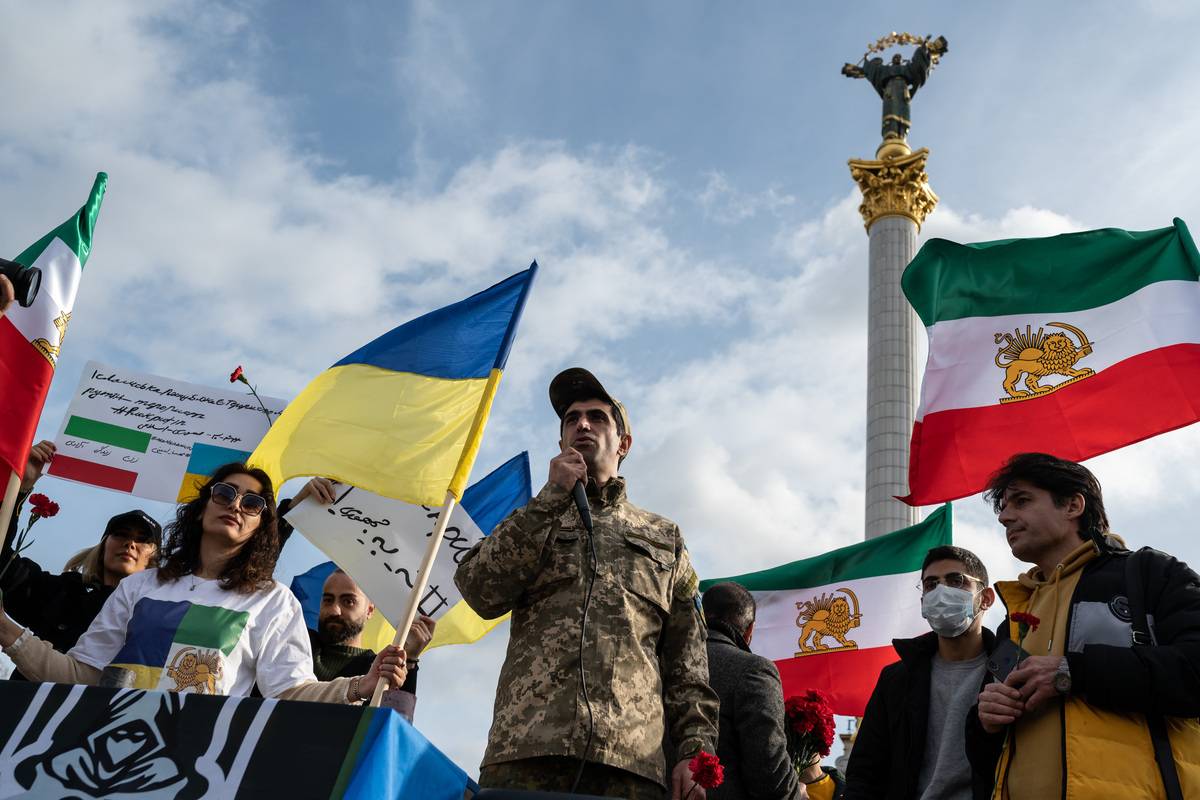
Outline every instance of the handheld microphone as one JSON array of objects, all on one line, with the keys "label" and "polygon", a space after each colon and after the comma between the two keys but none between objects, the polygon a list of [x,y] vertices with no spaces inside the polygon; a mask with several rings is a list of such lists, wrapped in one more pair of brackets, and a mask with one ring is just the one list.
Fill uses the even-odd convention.
[{"label": "handheld microphone", "polygon": [[590,604],[597,572],[597,555],[595,541],[593,534],[593,523],[583,480],[578,480],[570,491],[583,525],[586,531],[590,554],[590,567],[580,624],[579,658],[578,667],[580,685],[588,716],[588,732],[584,750],[580,758],[580,764],[570,791],[573,797],[578,788],[588,761],[594,735],[595,723],[592,707],[588,693],[584,664],[586,633]]},{"label": "handheld microphone", "polygon": [[572,496],[584,526],[590,535],[593,531],[593,525],[584,483],[582,480],[578,480],[572,490]]}]

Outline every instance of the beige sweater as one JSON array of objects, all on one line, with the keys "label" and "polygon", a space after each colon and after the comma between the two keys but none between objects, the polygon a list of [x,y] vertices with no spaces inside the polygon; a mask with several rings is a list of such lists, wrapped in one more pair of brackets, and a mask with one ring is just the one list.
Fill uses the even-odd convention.
[{"label": "beige sweater", "polygon": [[[49,682],[90,685],[98,685],[101,671],[53,649],[52,645],[25,630],[13,644],[3,650],[13,661],[22,674],[31,680]],[[339,703],[347,704],[351,702],[348,696],[350,684],[355,678],[337,678],[330,681],[315,681],[303,683],[286,690],[279,695],[279,699]]]}]

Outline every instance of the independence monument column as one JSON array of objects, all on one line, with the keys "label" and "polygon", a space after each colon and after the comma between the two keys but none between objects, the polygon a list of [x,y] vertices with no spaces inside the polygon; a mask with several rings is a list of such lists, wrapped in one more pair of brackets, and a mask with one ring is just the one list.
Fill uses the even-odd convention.
[{"label": "independence monument column", "polygon": [[[901,274],[916,253],[916,238],[922,223],[939,200],[930,187],[925,169],[929,151],[925,147],[913,152],[906,141],[911,122],[910,101],[948,47],[945,39],[893,33],[872,44],[859,64],[845,64],[841,73],[852,78],[865,78],[883,100],[882,137],[875,160],[849,160],[850,173],[864,195],[860,211],[869,236],[869,268],[865,534],[868,539],[917,523],[919,511],[893,498],[908,495],[909,444],[918,400],[918,373],[914,362],[915,340],[921,329],[917,318],[900,289]],[[895,45],[918,45],[908,62],[898,53],[887,64],[879,54]]]}]

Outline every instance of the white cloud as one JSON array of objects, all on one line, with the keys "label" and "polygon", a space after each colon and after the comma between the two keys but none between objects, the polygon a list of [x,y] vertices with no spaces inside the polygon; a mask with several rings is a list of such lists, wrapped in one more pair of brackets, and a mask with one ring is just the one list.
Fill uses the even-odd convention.
[{"label": "white cloud", "polygon": [[785,193],[777,186],[771,186],[759,193],[747,193],[737,189],[730,184],[727,177],[722,172],[712,171],[707,176],[707,183],[697,199],[706,217],[721,224],[734,224],[753,217],[764,211],[771,214],[777,214],[782,208],[795,204],[795,197]]},{"label": "white cloud", "polygon": [[[166,38],[161,29],[196,9],[184,4],[158,7],[116,6],[113,12],[82,9],[58,39],[72,53],[91,49],[88,60],[113,67],[117,79],[99,102],[93,96],[94,81],[73,81],[53,71],[28,85],[24,70],[0,73],[0,91],[26,99],[16,114],[34,124],[8,130],[16,149],[7,175],[11,183],[58,209],[18,212],[0,223],[5,239],[24,243],[84,197],[92,168],[102,166],[111,176],[92,261],[72,331],[77,340],[105,341],[110,349],[137,356],[138,367],[196,380],[222,374],[239,360],[277,394],[297,390],[305,376],[418,312],[461,298],[539,259],[544,269],[524,327],[525,359],[561,358],[571,351],[594,352],[657,321],[721,319],[747,288],[740,272],[680,250],[656,225],[666,209],[654,158],[633,148],[599,149],[577,155],[558,143],[517,143],[459,166],[437,185],[388,184],[353,174],[322,178],[315,158],[296,149],[276,102],[248,83],[223,77],[204,82],[186,69],[200,49],[221,43],[237,30],[236,17],[194,30],[186,40]],[[432,7],[416,12],[431,25],[451,24]],[[51,28],[45,16],[27,12],[31,31]]]},{"label": "white cloud", "polygon": [[[818,217],[780,232],[774,249],[794,264],[795,275],[759,276],[741,311],[752,327],[720,350],[679,365],[636,386],[630,407],[638,437],[626,467],[641,503],[668,510],[680,522],[694,556],[707,578],[762,569],[855,542],[862,537],[865,406],[867,237],[857,210],[856,190]],[[992,218],[943,206],[929,218],[922,237],[940,236],[963,242],[1057,234],[1082,228],[1076,220],[1049,210],[1021,206]],[[1011,574],[1014,563],[995,532],[995,521],[982,501],[967,499],[957,505],[968,521],[962,533],[998,566],[997,576]],[[1162,483],[1156,470],[1138,484],[1146,494]],[[1166,448],[1183,452],[1187,445],[1173,444]]]},{"label": "white cloud", "polygon": [[999,218],[989,219],[974,213],[961,213],[943,203],[927,220],[922,232],[924,238],[938,237],[965,243],[988,241],[1000,239],[1043,237],[1082,230],[1086,228],[1084,224],[1067,216],[1051,210],[1024,206],[1008,210]]},{"label": "white cloud", "polygon": [[406,28],[405,41],[397,61],[397,72],[403,87],[407,104],[413,107],[409,113],[419,121],[426,116],[460,115],[468,112],[473,92],[471,79],[473,71],[469,45],[454,10],[428,0],[418,0],[412,4]]}]

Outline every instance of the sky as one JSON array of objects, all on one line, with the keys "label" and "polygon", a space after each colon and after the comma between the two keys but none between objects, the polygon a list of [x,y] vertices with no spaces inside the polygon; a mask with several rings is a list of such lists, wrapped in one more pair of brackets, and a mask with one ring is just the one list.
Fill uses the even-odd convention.
[{"label": "sky", "polygon": [[[767,568],[858,541],[863,535],[867,242],[846,160],[874,156],[881,104],[871,88],[838,72],[891,30],[946,36],[951,49],[914,99],[911,144],[931,149],[927,173],[940,202],[920,234],[967,242],[1107,227],[1158,229],[1177,216],[1200,226],[1200,161],[1186,155],[1200,135],[1193,75],[1183,68],[1200,8],[1168,0],[1076,4],[808,3],[549,3],[21,2],[0,0],[0,28],[11,33],[0,53],[0,194],[0,254],[12,257],[79,208],[100,169],[111,175],[97,234],[38,436],[53,438],[87,360],[219,387],[240,363],[263,394],[287,398],[342,356],[399,323],[494,283],[537,260],[541,267],[474,472],[479,478],[520,450],[530,451],[536,492],[556,449],[557,423],[545,394],[550,377],[567,365],[591,368],[630,411],[635,445],[623,468],[632,501],[678,521],[702,578]],[[1200,428],[1192,426],[1092,460],[1114,528],[1132,546],[1150,545],[1200,563],[1192,522]],[[428,738],[474,775],[483,750],[508,629],[504,626],[476,645],[433,650],[422,659],[417,723]],[[108,517],[131,506],[128,497],[46,477],[39,488],[63,504],[62,514],[39,525],[31,555],[50,570],[97,539]],[[1018,572],[990,509],[977,497],[954,503],[955,542],[979,553],[995,578]],[[281,581],[325,559],[308,542],[293,541],[280,559]],[[165,522],[172,508],[147,501],[138,503]]]}]

